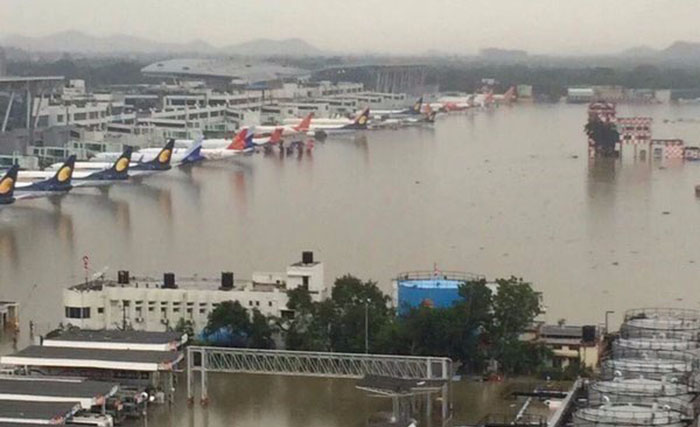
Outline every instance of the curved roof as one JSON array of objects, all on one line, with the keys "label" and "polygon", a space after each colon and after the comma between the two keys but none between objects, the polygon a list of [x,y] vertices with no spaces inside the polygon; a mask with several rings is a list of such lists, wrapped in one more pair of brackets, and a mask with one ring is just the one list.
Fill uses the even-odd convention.
[{"label": "curved roof", "polygon": [[205,77],[228,78],[250,84],[276,80],[281,79],[307,76],[309,72],[302,69],[266,62],[248,61],[229,59],[204,59],[184,58],[160,61],[146,66],[140,71],[144,74],[155,76]]}]

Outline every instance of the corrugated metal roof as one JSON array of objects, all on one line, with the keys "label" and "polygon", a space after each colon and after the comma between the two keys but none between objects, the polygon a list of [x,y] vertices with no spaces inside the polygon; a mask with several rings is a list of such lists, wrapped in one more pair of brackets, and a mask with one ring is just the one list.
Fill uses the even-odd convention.
[{"label": "corrugated metal roof", "polygon": [[40,379],[33,377],[11,376],[13,377],[0,378],[0,394],[29,395],[52,397],[89,398],[103,396],[111,396],[116,390],[117,384],[113,383],[93,381]]},{"label": "corrugated metal roof", "polygon": [[276,64],[263,62],[251,62],[229,59],[190,59],[184,58],[161,61],[148,65],[141,70],[143,74],[156,75],[203,76],[228,78],[252,84],[260,82],[277,80],[283,78],[300,77],[308,75],[308,71],[293,67],[288,67]]},{"label": "corrugated metal roof", "polygon": [[182,357],[182,353],[174,351],[142,351],[120,350],[111,350],[80,348],[53,347],[43,346],[30,346],[20,351],[5,357],[10,358],[47,359],[76,360],[94,360],[114,362],[141,363],[173,363],[177,361]]},{"label": "corrugated metal roof", "polygon": [[108,330],[67,330],[46,340],[73,341],[84,341],[110,343],[154,344],[166,344],[174,342],[180,342],[185,334],[178,332],[163,332]]}]

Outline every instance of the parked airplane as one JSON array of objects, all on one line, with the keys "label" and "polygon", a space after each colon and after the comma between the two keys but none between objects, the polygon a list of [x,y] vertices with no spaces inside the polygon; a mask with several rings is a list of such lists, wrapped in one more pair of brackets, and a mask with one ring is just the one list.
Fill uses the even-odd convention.
[{"label": "parked airplane", "polygon": [[[198,137],[188,148],[173,148],[171,160],[171,166],[176,166],[192,164],[202,161],[204,158],[201,153],[203,137]],[[159,154],[162,149],[158,148],[144,148],[131,153],[131,162],[140,163],[151,161]],[[114,152],[103,152],[95,155],[90,161],[92,163],[112,162],[119,158],[122,154]]]},{"label": "parked airplane", "polygon": [[252,151],[254,147],[253,138],[253,133],[252,129],[244,128],[237,133],[232,141],[228,146],[220,148],[205,148],[201,150],[201,154],[208,160],[220,160],[247,153]]},{"label": "parked airplane", "polygon": [[66,193],[72,189],[72,176],[75,166],[76,155],[71,155],[57,170],[53,177],[41,181],[21,183],[16,183],[13,197],[17,200],[52,196]]},{"label": "parked airplane", "polygon": [[15,198],[13,197],[18,174],[19,166],[13,165],[4,175],[0,180],[0,207],[8,205],[14,203]]},{"label": "parked airplane", "polygon": [[[151,160],[143,162],[131,162],[129,166],[128,173],[128,177],[139,177],[148,176],[153,174],[171,169],[171,159],[175,140],[170,139],[155,158]],[[103,170],[111,167],[111,163],[99,162],[77,162],[74,167],[79,170]],[[55,170],[56,163],[50,167]]]},{"label": "parked airplane", "polygon": [[316,136],[320,136],[332,134],[336,134],[351,133],[360,130],[367,129],[370,113],[370,108],[366,108],[351,122],[329,123],[311,121],[309,132]]},{"label": "parked airplane", "polygon": [[423,98],[422,96],[417,99],[413,106],[405,109],[397,110],[373,110],[371,116],[378,118],[395,118],[409,116],[419,116],[422,114]]},{"label": "parked airplane", "polygon": [[256,126],[256,131],[260,135],[272,134],[276,130],[280,128],[282,129],[282,137],[299,135],[300,134],[306,134],[309,132],[311,123],[313,118],[314,112],[310,113],[300,121],[297,123],[290,124],[286,124],[279,126]]},{"label": "parked airplane", "polygon": [[284,130],[282,127],[279,127],[274,130],[270,136],[258,137],[259,138],[253,137],[253,143],[258,146],[271,145],[277,144],[282,141],[282,137]]},{"label": "parked airplane", "polygon": [[[128,180],[128,173],[132,151],[132,147],[127,147],[111,166],[105,169],[96,171],[90,170],[74,171],[72,175],[72,187],[98,187],[107,186]],[[18,178],[19,182],[26,181],[36,181],[50,178],[56,172],[47,170],[45,171],[21,171]]]}]

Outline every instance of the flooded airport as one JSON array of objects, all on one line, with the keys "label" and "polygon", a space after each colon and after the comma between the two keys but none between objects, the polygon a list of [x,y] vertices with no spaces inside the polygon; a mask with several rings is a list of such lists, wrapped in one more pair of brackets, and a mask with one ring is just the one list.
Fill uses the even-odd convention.
[{"label": "flooded airport", "polygon": [[[59,199],[44,199],[11,206],[0,211],[0,281],[4,298],[19,302],[21,309],[20,346],[28,344],[28,321],[39,335],[54,329],[63,317],[62,293],[65,288],[85,281],[84,262],[89,263],[89,274],[126,269],[155,277],[166,271],[188,276],[214,276],[232,270],[239,277],[289,263],[302,250],[311,250],[325,263],[328,280],[346,273],[377,281],[384,292],[391,293],[391,279],[403,270],[439,268],[474,272],[491,277],[521,276],[532,282],[547,304],[546,322],[603,323],[606,310],[621,313],[630,306],[665,305],[697,308],[700,301],[691,296],[699,269],[700,231],[693,224],[700,207],[693,188],[700,183],[700,164],[678,160],[636,160],[623,152],[622,160],[589,159],[583,127],[587,117],[585,105],[523,105],[439,117],[433,127],[373,131],[318,142],[312,151],[260,153],[144,178],[142,182],[114,186],[107,191],[80,188]],[[372,413],[391,410],[391,401],[369,397],[355,389],[352,381],[279,377],[212,376],[210,408],[187,409],[186,396],[178,393],[174,408],[156,407],[150,425],[323,426],[339,427],[363,425]],[[620,106],[620,113],[653,117],[655,134],[668,134],[695,142],[700,128],[698,106]],[[455,421],[474,422],[498,407],[499,386],[462,382],[455,385]],[[620,321],[613,313],[611,323]]]}]

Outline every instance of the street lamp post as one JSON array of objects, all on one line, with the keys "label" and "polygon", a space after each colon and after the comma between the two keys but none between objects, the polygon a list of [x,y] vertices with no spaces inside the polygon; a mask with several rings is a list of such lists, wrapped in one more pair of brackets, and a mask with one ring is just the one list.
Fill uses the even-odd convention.
[{"label": "street lamp post", "polygon": [[608,309],[605,313],[605,334],[607,335],[609,331],[609,322],[608,318],[610,314],[614,314],[616,312],[609,310]]},{"label": "street lamp post", "polygon": [[368,298],[365,302],[365,354],[368,354],[368,349],[369,341],[368,337],[369,331],[368,320],[368,316],[369,300]]}]

